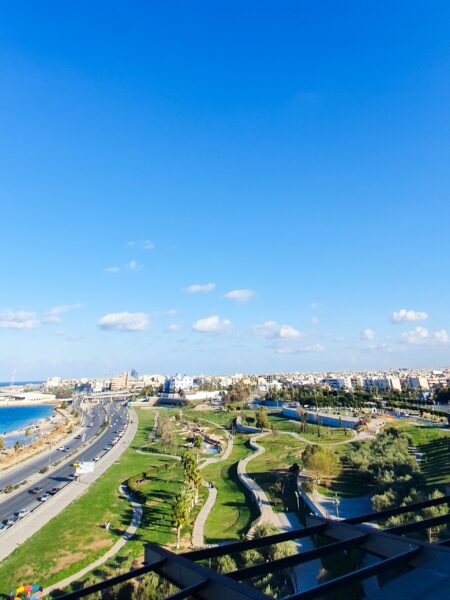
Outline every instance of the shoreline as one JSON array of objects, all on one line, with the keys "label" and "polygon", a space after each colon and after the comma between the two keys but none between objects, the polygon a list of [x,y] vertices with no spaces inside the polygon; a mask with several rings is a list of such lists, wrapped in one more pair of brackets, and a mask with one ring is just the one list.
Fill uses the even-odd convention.
[{"label": "shoreline", "polygon": [[[49,416],[37,418],[27,425],[11,431],[4,432],[0,431],[0,439],[6,441],[12,438],[24,438],[26,430],[30,430],[34,439],[40,437],[56,428],[63,417],[58,411],[59,406],[52,403],[41,403],[38,405],[53,405],[54,407],[50,415]],[[28,403],[26,404],[20,404],[24,407],[37,406],[37,402],[32,404]],[[12,405],[7,406],[3,405],[0,405],[0,409],[5,408],[12,407]],[[13,407],[17,407],[16,403]]]}]

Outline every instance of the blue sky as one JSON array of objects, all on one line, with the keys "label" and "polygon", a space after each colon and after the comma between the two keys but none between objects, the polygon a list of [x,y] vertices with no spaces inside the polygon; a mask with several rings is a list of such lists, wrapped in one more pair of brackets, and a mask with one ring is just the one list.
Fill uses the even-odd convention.
[{"label": "blue sky", "polygon": [[256,1],[242,2],[13,2],[0,5],[0,191],[2,199],[0,325],[0,379],[43,378],[51,375],[102,376],[134,367],[143,372],[182,372],[213,373],[288,370],[322,370],[446,366],[450,361],[449,272],[450,106],[450,5],[443,1],[356,2]]}]

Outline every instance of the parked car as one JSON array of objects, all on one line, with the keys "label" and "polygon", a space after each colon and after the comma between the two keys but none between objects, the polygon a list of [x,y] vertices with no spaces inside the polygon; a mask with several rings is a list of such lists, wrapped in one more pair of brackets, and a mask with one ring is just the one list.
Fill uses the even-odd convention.
[{"label": "parked car", "polygon": [[47,492],[41,496],[37,499],[41,502],[44,502],[48,500],[49,499],[51,495]]},{"label": "parked car", "polygon": [[26,507],[15,513],[17,515],[18,519],[22,518],[31,512],[29,507]]},{"label": "parked car", "polygon": [[9,526],[3,523],[1,523],[0,526],[0,535],[5,532],[8,528]]},{"label": "parked car", "polygon": [[36,495],[42,492],[43,490],[43,488],[38,486],[35,487],[30,490],[30,492],[31,494]]},{"label": "parked car", "polygon": [[8,518],[3,520],[3,524],[4,524],[9,527],[10,526],[14,524],[18,519],[19,518],[15,515],[10,516],[12,517],[8,517]]},{"label": "parked car", "polygon": [[57,487],[55,487],[53,488],[47,492],[49,493],[47,494],[54,495],[61,489]]}]

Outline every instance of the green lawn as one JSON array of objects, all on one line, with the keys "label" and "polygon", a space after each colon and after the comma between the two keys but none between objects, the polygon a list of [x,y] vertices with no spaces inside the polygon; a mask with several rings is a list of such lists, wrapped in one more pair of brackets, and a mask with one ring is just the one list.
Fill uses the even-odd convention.
[{"label": "green lawn", "polygon": [[[4,560],[0,565],[0,592],[7,593],[16,586],[18,579],[37,582],[45,586],[54,583],[75,572],[105,553],[119,538],[131,519],[131,510],[128,502],[119,495],[118,486],[131,476],[145,471],[151,474],[145,490],[154,499],[145,510],[142,524],[135,537],[125,546],[128,556],[138,556],[142,554],[143,544],[150,541],[166,544],[174,544],[175,534],[171,527],[171,504],[181,476],[181,466],[168,458],[137,454],[135,450],[146,442],[153,423],[154,411],[138,410],[139,420],[139,430],[132,443],[119,460],[80,497]],[[111,529],[107,532],[101,525],[106,520],[111,521]]]},{"label": "green lawn", "polygon": [[248,464],[247,471],[267,494],[275,510],[284,510],[297,511],[297,505],[292,486],[288,485],[289,473],[288,468],[295,463],[298,463],[305,445],[291,436],[283,434],[273,435],[269,434],[257,440],[259,444],[265,448],[265,452],[252,460]]},{"label": "green lawn", "polygon": [[240,482],[237,477],[237,462],[251,452],[245,437],[236,435],[234,439],[233,451],[226,461],[210,465],[202,471],[204,479],[208,481],[213,481],[217,489],[217,499],[210,513],[205,525],[205,542],[210,543],[215,543],[226,540],[240,539],[248,529],[252,521],[258,514],[256,507]]}]

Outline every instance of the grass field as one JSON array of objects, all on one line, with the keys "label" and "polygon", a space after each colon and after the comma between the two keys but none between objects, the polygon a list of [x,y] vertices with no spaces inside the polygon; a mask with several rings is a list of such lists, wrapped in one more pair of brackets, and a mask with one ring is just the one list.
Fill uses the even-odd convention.
[{"label": "grass field", "polygon": [[286,486],[289,475],[288,469],[295,463],[298,463],[305,445],[295,439],[291,436],[283,434],[274,435],[269,434],[257,440],[259,445],[265,447],[265,452],[261,454],[249,462],[247,468],[248,472],[267,494],[271,502],[274,509],[282,511],[286,508],[291,511],[296,511],[297,507],[296,500],[292,493],[287,493],[291,486]]},{"label": "grass field", "polygon": [[[0,564],[0,592],[8,593],[21,581],[28,580],[46,585],[56,582],[80,569],[105,553],[119,538],[131,521],[131,511],[128,501],[120,496],[118,486],[131,476],[145,471],[154,474],[147,483],[145,491],[152,495],[153,501],[144,511],[143,521],[135,536],[126,545],[127,556],[137,556],[142,554],[143,544],[150,541],[166,544],[174,544],[175,534],[171,527],[171,502],[181,476],[181,466],[168,458],[137,454],[135,450],[146,442],[153,423],[154,411],[138,410],[139,420],[139,430],[132,443],[119,460],[80,497],[21,546]],[[107,532],[101,525],[107,520],[111,521],[111,528]],[[188,529],[185,534],[188,541],[190,533]]]},{"label": "grass field", "polygon": [[247,493],[237,478],[237,462],[251,452],[245,437],[237,435],[234,439],[233,450],[229,458],[225,461],[211,465],[203,470],[202,474],[205,480],[213,481],[217,489],[217,499],[210,513],[205,525],[205,542],[210,543],[217,543],[224,540],[240,539],[248,529],[252,521],[258,514],[256,507]]}]

